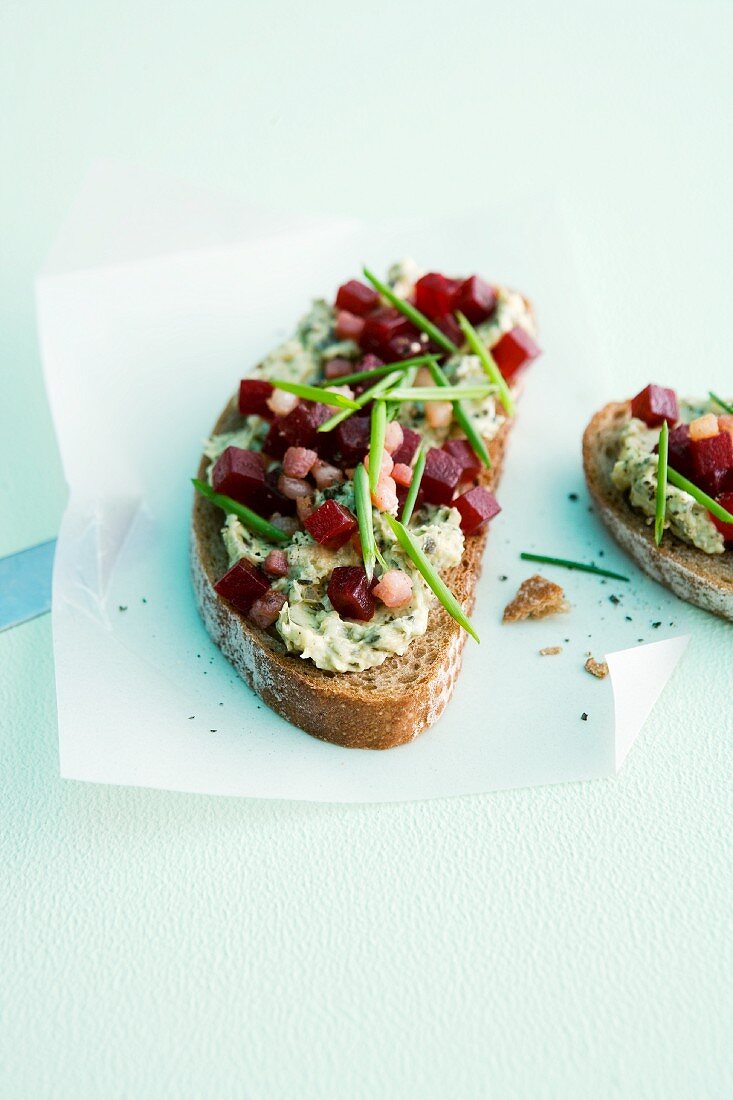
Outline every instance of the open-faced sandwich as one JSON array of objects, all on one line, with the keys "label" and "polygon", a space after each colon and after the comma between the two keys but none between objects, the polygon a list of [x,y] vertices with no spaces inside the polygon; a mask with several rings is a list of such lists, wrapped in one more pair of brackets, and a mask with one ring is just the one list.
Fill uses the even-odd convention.
[{"label": "open-faced sandwich", "polygon": [[733,619],[733,405],[711,393],[707,401],[677,399],[676,391],[650,384],[630,401],[609,404],[594,416],[583,435],[584,474],[601,516],[617,540],[650,576],[662,583],[684,599],[728,619]]},{"label": "open-faced sandwich", "polygon": [[519,376],[538,352],[532,310],[523,295],[472,276],[456,280],[435,272],[421,275],[409,261],[394,266],[383,283],[365,269],[365,280],[342,284],[333,303],[317,299],[292,336],[246,377],[214,427],[197,474],[192,533],[192,567],[197,602],[208,631],[243,677],[269,706],[310,734],[349,747],[386,748],[411,740],[438,718],[451,696],[467,632],[476,635],[469,621],[489,520],[500,510],[495,498]]}]

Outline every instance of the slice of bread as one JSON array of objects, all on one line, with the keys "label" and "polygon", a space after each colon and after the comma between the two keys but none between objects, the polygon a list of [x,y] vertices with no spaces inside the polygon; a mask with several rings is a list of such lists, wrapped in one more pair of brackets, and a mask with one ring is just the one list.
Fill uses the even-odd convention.
[{"label": "slice of bread", "polygon": [[[313,736],[345,747],[385,749],[410,741],[436,721],[450,699],[460,669],[466,633],[438,604],[430,611],[426,635],[414,640],[403,656],[390,656],[381,666],[357,673],[332,673],[319,670],[312,661],[288,652],[276,632],[259,630],[215,593],[214,584],[226,571],[229,564],[221,536],[223,512],[196,493],[192,519],[191,564],[196,601],[208,632],[243,678],[272,709]],[[468,615],[472,612],[487,532],[466,539],[462,563],[445,573],[444,578]],[[500,477],[510,422],[506,420],[488,448],[493,466],[482,475],[481,484],[494,490]],[[237,430],[244,423],[233,397],[214,427],[214,434]],[[209,460],[202,458],[197,476],[204,479]]]},{"label": "slice of bread", "polygon": [[620,433],[630,414],[629,402],[609,403],[592,418],[583,435],[583,466],[588,487],[602,519],[620,545],[632,556],[646,573],[670,589],[679,597],[719,616],[733,620],[733,552],[711,555],[683,542],[667,531],[660,546],[655,545],[653,524],[649,524],[646,517],[632,508],[625,494],[614,485],[611,475],[620,447]]}]

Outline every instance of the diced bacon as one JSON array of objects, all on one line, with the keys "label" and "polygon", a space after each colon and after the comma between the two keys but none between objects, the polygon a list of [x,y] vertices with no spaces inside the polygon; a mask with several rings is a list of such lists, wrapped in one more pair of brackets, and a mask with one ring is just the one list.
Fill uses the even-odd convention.
[{"label": "diced bacon", "polygon": [[406,573],[397,569],[392,569],[385,572],[377,584],[373,587],[372,592],[386,606],[392,608],[400,607],[410,602],[412,595],[412,581]]},{"label": "diced bacon", "polygon": [[252,623],[262,629],[268,629],[277,619],[282,608],[287,601],[284,593],[271,589],[267,593],[253,602],[248,613],[248,617]]},{"label": "diced bacon", "polygon": [[400,448],[404,439],[404,433],[401,424],[397,421],[390,421],[387,425],[385,434],[384,447],[389,454],[392,454]]},{"label": "diced bacon", "polygon": [[313,505],[313,499],[311,495],[306,497],[300,497],[296,499],[296,508],[298,517],[301,523],[304,523],[312,514],[314,510]]},{"label": "diced bacon", "polygon": [[285,416],[293,410],[298,404],[300,399],[295,395],[279,389],[275,389],[271,397],[267,400],[267,404],[271,411],[277,416]]},{"label": "diced bacon", "polygon": [[284,516],[275,513],[270,519],[271,524],[288,535],[291,535],[298,531],[300,526],[298,521],[293,515]]},{"label": "diced bacon", "polygon": [[396,514],[399,505],[396,488],[396,484],[392,477],[383,475],[378,480],[376,489],[372,496],[372,501],[374,505],[378,510]]},{"label": "diced bacon", "polygon": [[288,557],[286,552],[281,549],[272,549],[264,560],[263,567],[264,571],[269,575],[279,577],[287,576],[289,570]]},{"label": "diced bacon", "polygon": [[315,451],[302,447],[290,447],[286,450],[283,460],[283,473],[289,478],[301,479],[306,477],[310,472],[318,457]]},{"label": "diced bacon", "polygon": [[343,482],[344,478],[343,472],[337,467],[317,458],[312,468],[311,472],[317,487],[322,490]]},{"label": "diced bacon", "polygon": [[392,470],[391,475],[396,484],[405,487],[409,487],[412,481],[413,475],[413,468],[403,463],[396,463]]},{"label": "diced bacon", "polygon": [[[385,449],[382,453],[380,467],[380,477],[391,474],[394,464],[390,454]],[[369,462],[370,456],[368,453],[364,458],[364,465],[367,470],[369,470]]]},{"label": "diced bacon", "polygon": [[450,402],[435,401],[437,402],[425,402],[425,417],[430,427],[435,428],[442,428],[449,427],[451,423],[453,414],[453,409]]},{"label": "diced bacon", "polygon": [[365,323],[364,318],[356,315],[345,310],[342,310],[337,313],[335,330],[338,340],[345,340],[350,339],[358,342],[361,336]]},{"label": "diced bacon", "polygon": [[435,383],[431,374],[427,367],[420,367],[417,372],[414,383],[415,386],[433,386]]},{"label": "diced bacon", "polygon": [[302,479],[287,476],[283,473],[278,480],[277,487],[280,493],[288,499],[297,500],[301,498],[308,497],[312,494],[312,486]]},{"label": "diced bacon", "polygon": [[727,414],[718,417],[718,425],[721,432],[727,432],[733,436],[733,415]]},{"label": "diced bacon", "polygon": [[326,362],[324,366],[324,376],[326,380],[331,381],[351,373],[354,371],[354,366],[350,360],[342,357],[336,357]]},{"label": "diced bacon", "polygon": [[354,477],[355,469],[354,467],[346,467],[345,472],[346,478],[351,481]]},{"label": "diced bacon", "polygon": [[690,423],[690,440],[699,440],[712,437],[718,434],[718,417],[711,413],[697,418]]}]

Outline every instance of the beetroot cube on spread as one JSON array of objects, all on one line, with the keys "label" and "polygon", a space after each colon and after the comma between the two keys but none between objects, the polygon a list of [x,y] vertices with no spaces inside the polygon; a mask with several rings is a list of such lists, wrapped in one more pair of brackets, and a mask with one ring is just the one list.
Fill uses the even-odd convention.
[{"label": "beetroot cube on spread", "polygon": [[521,369],[540,354],[540,349],[530,335],[522,328],[518,326],[503,335],[491,349],[491,353],[505,380],[510,384]]},{"label": "beetroot cube on spread", "polygon": [[360,344],[364,351],[370,351],[380,355],[387,349],[391,340],[398,336],[409,336],[417,339],[417,331],[405,317],[397,309],[390,307],[383,307],[376,310],[367,317],[361,337]]},{"label": "beetroot cube on spread", "polygon": [[435,318],[435,325],[456,345],[460,347],[464,342],[464,336],[456,319],[451,313],[447,313]]},{"label": "beetroot cube on spread", "polygon": [[269,582],[263,573],[251,563],[244,559],[239,559],[214,586],[216,592],[235,607],[239,611],[246,613],[254,601],[264,595],[270,588]]},{"label": "beetroot cube on spread", "polygon": [[283,420],[281,417],[275,419],[272,423],[263,444],[263,452],[274,459],[281,459],[286,451],[289,444],[282,432],[281,428]]},{"label": "beetroot cube on spread", "polygon": [[251,503],[251,507],[262,516],[269,517],[276,512],[282,515],[293,515],[296,509],[296,500],[285,497],[279,490],[277,486],[279,475],[278,469],[266,472],[265,482]]},{"label": "beetroot cube on spread", "polygon": [[461,480],[470,480],[477,476],[481,469],[481,462],[467,439],[460,438],[447,440],[442,449],[450,454],[460,465],[462,470]]},{"label": "beetroot cube on spread", "polygon": [[491,286],[479,277],[474,275],[462,282],[455,292],[453,298],[452,307],[453,311],[461,311],[472,324],[478,324],[489,318],[496,308],[497,298],[495,291]]},{"label": "beetroot cube on spread", "polygon": [[309,447],[316,441],[317,430],[332,414],[332,410],[323,404],[306,401],[301,401],[295,408],[282,419],[279,426],[280,431],[288,446]]},{"label": "beetroot cube on spread", "polygon": [[230,446],[217,459],[212,472],[212,485],[215,491],[230,497],[242,504],[249,505],[254,501],[265,483],[265,467],[262,453]]},{"label": "beetroot cube on spread", "polygon": [[668,446],[668,465],[685,477],[690,477],[692,473],[692,466],[689,425],[685,423],[681,423],[669,431]]},{"label": "beetroot cube on spread", "polygon": [[448,280],[443,274],[431,272],[419,278],[415,285],[415,304],[418,310],[432,320],[449,312],[451,308],[451,298],[456,288],[457,284],[455,280]]},{"label": "beetroot cube on spread", "polygon": [[305,528],[315,541],[327,548],[336,550],[341,548],[358,528],[357,520],[349,510],[334,500],[327,500],[308,517],[303,524]]},{"label": "beetroot cube on spread", "polygon": [[357,566],[334,568],[327,590],[327,595],[333,606],[340,616],[365,621],[371,620],[374,614],[375,603],[364,568]]},{"label": "beetroot cube on spread", "polygon": [[478,533],[488,521],[501,511],[500,507],[494,495],[483,487],[478,486],[457,497],[453,502],[453,506],[457,508],[461,516],[461,528],[466,536]]},{"label": "beetroot cube on spread", "polygon": [[666,420],[671,427],[679,418],[679,408],[676,394],[674,390],[650,384],[633,398],[631,404],[631,412],[632,416],[642,420],[650,427],[659,427]]},{"label": "beetroot cube on spread", "polygon": [[341,462],[344,467],[349,467],[357,465],[368,451],[370,440],[370,419],[366,417],[351,416],[340,424],[334,432],[334,448],[341,457]]},{"label": "beetroot cube on spread", "polygon": [[245,379],[240,382],[239,397],[239,412],[243,415],[257,415],[268,420],[272,418],[272,412],[266,403],[273,392],[273,387],[268,381],[256,379]]},{"label": "beetroot cube on spread", "polygon": [[359,316],[363,316],[379,306],[379,295],[373,288],[357,280],[351,280],[339,287],[336,298],[336,307],[340,310],[344,310]]},{"label": "beetroot cube on spread", "polygon": [[392,453],[392,457],[394,464],[410,465],[416,453],[420,443],[420,434],[408,428],[403,427],[403,441],[399,448]]},{"label": "beetroot cube on spread", "polygon": [[[710,517],[717,528],[723,535],[725,541],[729,542],[733,541],[733,524],[725,522],[709,513]],[[717,503],[721,505],[724,509],[733,515],[733,491],[729,491],[721,494],[717,498]]]},{"label": "beetroot cube on spread", "polygon": [[733,437],[727,432],[719,432],[717,435],[690,441],[690,450],[695,481],[714,477],[718,474],[725,474],[733,465]]},{"label": "beetroot cube on spread", "polygon": [[430,448],[427,453],[421,488],[427,501],[434,504],[449,504],[452,500],[456,487],[460,481],[461,473],[461,467],[454,457],[445,451],[435,448]]}]

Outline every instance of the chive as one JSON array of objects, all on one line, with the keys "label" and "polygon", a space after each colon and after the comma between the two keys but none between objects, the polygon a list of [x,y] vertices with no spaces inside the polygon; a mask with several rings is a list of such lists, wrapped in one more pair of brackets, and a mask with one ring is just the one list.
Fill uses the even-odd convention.
[{"label": "chive", "polygon": [[[457,400],[452,403],[454,416],[457,422],[462,429],[472,448],[481,461],[487,468],[491,468],[491,461],[483,439],[474,426],[461,402]],[[439,387],[449,387],[448,379],[440,366],[433,360],[428,366],[434,381]]]},{"label": "chive", "polygon": [[485,371],[490,379],[498,388],[500,400],[508,416],[513,416],[515,412],[515,404],[508,386],[492,355],[464,314],[459,311],[456,315],[460,326],[470,348],[479,358]]},{"label": "chive", "polygon": [[463,399],[470,400],[480,400],[488,396],[494,391],[495,387],[487,384],[465,385],[448,385],[444,388],[440,386],[397,387],[386,396],[389,401],[410,402],[431,402],[435,401],[450,402]]},{"label": "chive", "polygon": [[402,548],[411,560],[447,612],[479,643],[479,638],[456,598],[442,580],[403,524],[392,517],[389,513],[384,513],[391,528]]},{"label": "chive", "polygon": [[564,559],[526,552],[521,552],[520,559],[525,560],[555,565],[574,570],[582,571],[601,576],[608,577],[627,582],[631,581],[629,577],[598,567],[593,564],[586,564]]},{"label": "chive", "polygon": [[372,410],[369,457],[369,482],[370,490],[373,494],[376,490],[380,472],[386,429],[386,408],[383,400],[376,401]]},{"label": "chive", "polygon": [[406,526],[409,522],[413,512],[424,470],[426,461],[426,451],[425,442],[421,441],[416,462],[413,470],[413,474],[404,505],[401,520],[402,524]]},{"label": "chive", "polygon": [[362,273],[379,292],[386,299],[417,327],[427,334],[444,351],[451,355],[459,354],[459,348],[436,326],[418,310],[408,302],[402,299],[386,284],[377,279],[365,266]]},{"label": "chive", "polygon": [[660,432],[658,450],[657,481],[655,523],[655,542],[658,547],[662,541],[666,509],[666,498],[668,455],[668,446],[669,430],[667,421],[664,421]]},{"label": "chive", "polygon": [[[372,400],[382,395],[393,385],[401,380],[404,375],[404,371],[395,371],[382,378],[373,386],[363,392],[355,401],[356,409],[361,408]],[[346,409],[335,414],[318,428],[319,433],[331,430],[350,416],[354,410]]]},{"label": "chive", "polygon": [[339,408],[353,410],[359,407],[355,401],[329,389],[315,386],[278,380],[273,380],[271,383],[274,388],[293,394],[307,400],[321,403]]},{"label": "chive", "polygon": [[733,414],[733,405],[730,404],[722,399],[710,390],[709,395],[711,399],[715,402],[723,409],[725,413]]},{"label": "chive", "polygon": [[191,481],[199,493],[211,502],[221,508],[227,513],[237,516],[246,528],[270,541],[283,543],[289,541],[288,535],[240,503],[225,495],[218,493],[202,480],[195,478]]},{"label": "chive", "polygon": [[688,493],[694,499],[703,506],[714,516],[723,522],[733,524],[733,515],[695,485],[669,466],[667,472],[667,480],[677,487]]},{"label": "chive", "polygon": [[364,565],[368,580],[371,582],[374,571],[376,552],[376,545],[373,526],[373,517],[368,475],[364,464],[360,463],[355,470],[353,479],[356,511],[363,556]]},{"label": "chive", "polygon": [[414,366],[426,364],[436,357],[429,355],[424,355],[380,366],[370,370],[358,371],[352,374],[341,376],[334,380],[324,382],[318,385],[327,386],[337,381],[338,385],[356,383],[366,380],[379,378],[399,368],[403,369]]}]

